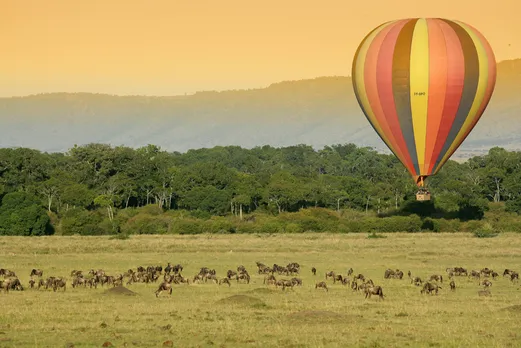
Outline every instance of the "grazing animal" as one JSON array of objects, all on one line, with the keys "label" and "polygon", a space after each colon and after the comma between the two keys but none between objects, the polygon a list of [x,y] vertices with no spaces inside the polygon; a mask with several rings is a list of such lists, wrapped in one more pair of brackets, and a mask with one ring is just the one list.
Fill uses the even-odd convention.
[{"label": "grazing animal", "polygon": [[293,278],[290,280],[294,287],[296,285],[298,286],[302,286],[302,280],[299,278]]},{"label": "grazing animal", "polygon": [[158,290],[156,290],[155,294],[157,298],[161,293],[163,291],[168,291],[171,296],[172,294],[172,287],[171,283],[166,282],[162,282],[159,287]]},{"label": "grazing animal", "polygon": [[343,282],[343,278],[342,275],[337,275],[333,278],[333,282],[335,283],[338,282],[336,281]]},{"label": "grazing animal", "polygon": [[317,271],[315,267],[312,267],[311,270],[313,275],[316,276],[316,273]]},{"label": "grazing animal", "polygon": [[272,284],[276,284],[276,279],[274,275],[269,275],[264,278],[264,280],[263,284],[267,284],[268,285]]},{"label": "grazing animal", "polygon": [[287,286],[293,288],[293,284],[292,282],[288,280],[283,279],[275,282],[275,285],[277,289],[279,286],[282,287],[283,292]]},{"label": "grazing animal", "polygon": [[519,280],[519,274],[516,272],[512,272],[511,275],[511,280],[513,284],[516,280]]},{"label": "grazing animal", "polygon": [[437,296],[438,293],[438,290],[442,288],[436,284],[435,284],[428,282],[426,283],[425,283],[421,291],[420,292],[421,294],[426,293],[431,294],[431,296],[434,292]]},{"label": "grazing animal", "polygon": [[57,289],[62,288],[63,288],[64,292],[66,289],[66,281],[63,279],[55,279],[55,281],[53,283],[53,290],[55,293]]},{"label": "grazing animal", "polygon": [[380,297],[378,298],[384,300],[384,296],[383,291],[381,286],[366,286],[364,292],[365,290],[365,298],[370,298],[372,294],[373,295],[377,295]]},{"label": "grazing animal", "polygon": [[410,270],[408,272],[408,276],[411,280],[411,276],[412,274]]},{"label": "grazing animal", "polygon": [[318,282],[320,283],[316,283],[315,289],[321,288],[326,290],[326,292],[328,292],[328,288],[326,283],[324,282]]},{"label": "grazing animal", "polygon": [[480,284],[480,285],[484,286],[485,289],[490,287],[492,286],[492,282],[487,279],[483,280]]},{"label": "grazing animal", "polygon": [[334,279],[336,276],[335,272],[333,271],[329,271],[331,272],[328,272],[325,274],[325,278],[326,280],[331,277],[332,278]]},{"label": "grazing animal", "polygon": [[472,270],[470,274],[468,275],[469,279],[471,277],[478,279],[480,279],[481,275],[481,272],[474,270]]},{"label": "grazing animal", "polygon": [[359,274],[355,276],[354,279],[354,280],[358,280],[365,281],[365,276],[361,274]]},{"label": "grazing animal", "polygon": [[43,275],[43,271],[39,269],[32,269],[31,274],[30,272],[30,277],[35,276],[42,277]]},{"label": "grazing animal", "polygon": [[352,275],[354,271],[352,268],[350,268],[347,273],[347,275],[348,277]]},{"label": "grazing animal", "polygon": [[443,282],[443,279],[441,275],[432,275],[429,280],[431,280]]},{"label": "grazing animal", "polygon": [[237,283],[239,283],[239,280],[247,281],[246,282],[248,285],[250,282],[250,277],[248,273],[242,273],[238,275],[236,277]]},{"label": "grazing animal", "polygon": [[451,291],[455,291],[456,287],[455,283],[452,279],[449,285],[450,285],[450,287]]},{"label": "grazing animal", "polygon": [[231,284],[229,280],[229,278],[223,278],[219,280],[219,285],[224,284],[228,284],[229,288],[231,285]]},{"label": "grazing animal", "polygon": [[419,286],[423,283],[421,278],[417,276],[415,277],[411,280],[411,284],[415,283],[414,284],[414,285]]}]

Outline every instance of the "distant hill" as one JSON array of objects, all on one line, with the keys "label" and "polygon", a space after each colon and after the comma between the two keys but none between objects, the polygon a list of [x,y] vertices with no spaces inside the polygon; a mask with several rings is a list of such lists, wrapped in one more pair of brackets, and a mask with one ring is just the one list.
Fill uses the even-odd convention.
[{"label": "distant hill", "polygon": [[[238,145],[249,148],[260,145],[285,146],[303,143],[319,148],[330,144],[351,142],[361,146],[372,146],[386,152],[386,147],[367,122],[355,99],[349,77],[320,77],[315,79],[275,83],[266,88],[217,92],[208,91],[186,96],[160,97],[132,96],[122,96],[82,93],[61,93],[43,94],[24,97],[0,98],[0,147],[28,147],[50,152],[65,151],[74,145],[96,142],[137,147],[155,143],[166,150],[183,152],[191,148],[212,147],[218,145]],[[521,59],[499,62],[496,88],[490,104],[482,118],[455,156],[465,157],[487,151],[491,146],[500,146],[510,149],[521,149]]]}]

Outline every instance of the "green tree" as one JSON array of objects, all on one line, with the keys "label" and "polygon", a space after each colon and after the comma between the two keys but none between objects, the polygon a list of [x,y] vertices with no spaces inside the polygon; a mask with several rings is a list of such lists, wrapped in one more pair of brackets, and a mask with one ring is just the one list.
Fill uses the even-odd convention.
[{"label": "green tree", "polygon": [[40,204],[40,200],[36,196],[23,192],[13,192],[5,195],[2,199],[2,204],[0,207],[0,235],[7,235],[34,236],[48,235],[54,233],[50,223],[50,219],[45,210]]}]

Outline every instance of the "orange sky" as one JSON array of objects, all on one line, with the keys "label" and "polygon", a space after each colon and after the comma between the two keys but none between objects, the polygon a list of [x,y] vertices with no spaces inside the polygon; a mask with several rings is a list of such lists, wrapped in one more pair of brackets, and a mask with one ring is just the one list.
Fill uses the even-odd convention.
[{"label": "orange sky", "polygon": [[329,0],[265,0],[261,1],[231,0],[0,0],[0,33],[1,37],[0,76],[0,96],[24,95],[46,92],[95,92],[115,94],[169,95],[189,93],[199,90],[215,90],[264,87],[274,82],[330,75],[349,75],[354,52],[366,33],[383,22],[394,19],[413,17],[440,17],[464,21],[474,26],[486,36],[495,51],[497,60],[521,57],[521,0],[482,1],[485,5],[476,6],[476,0]]}]

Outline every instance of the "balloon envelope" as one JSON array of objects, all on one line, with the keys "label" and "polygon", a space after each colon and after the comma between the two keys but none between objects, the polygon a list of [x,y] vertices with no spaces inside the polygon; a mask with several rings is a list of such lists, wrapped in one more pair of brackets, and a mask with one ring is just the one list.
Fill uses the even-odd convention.
[{"label": "balloon envelope", "polygon": [[355,94],[362,110],[375,130],[390,149],[399,159],[419,184],[423,185],[423,179],[439,170],[469,134],[482,115],[492,95],[496,80],[496,63],[493,51],[484,36],[470,25],[457,21],[435,18],[411,18],[384,23],[369,33],[360,44],[354,58],[352,69],[352,81]]}]

